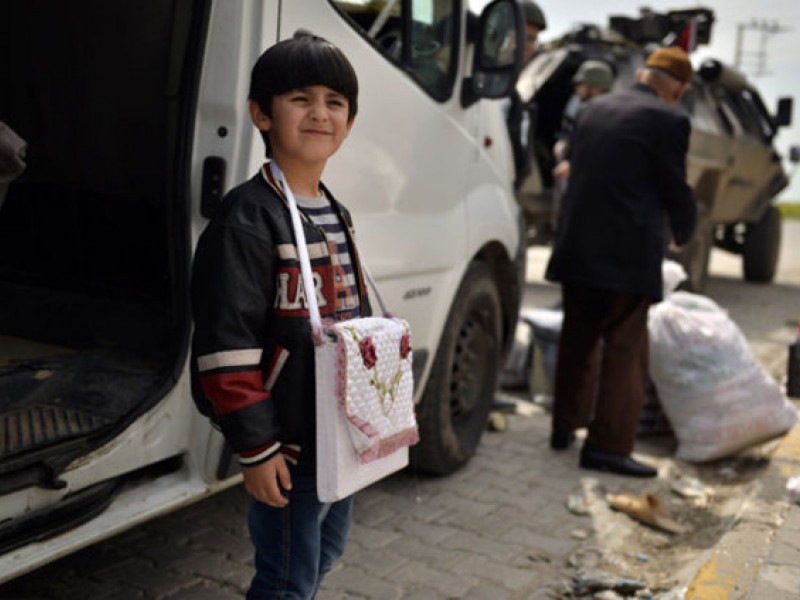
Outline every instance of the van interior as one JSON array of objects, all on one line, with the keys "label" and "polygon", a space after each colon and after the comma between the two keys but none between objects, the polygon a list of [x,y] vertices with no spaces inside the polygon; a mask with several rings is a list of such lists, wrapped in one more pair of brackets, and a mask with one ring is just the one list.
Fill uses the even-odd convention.
[{"label": "van interior", "polygon": [[[63,3],[16,0],[0,6],[0,33],[7,51],[1,52],[0,120],[25,142],[24,171],[16,177],[0,171],[0,494],[30,484],[48,485],[69,462],[112,438],[169,390],[185,355],[189,317],[185,298],[188,266],[188,156],[191,108],[202,19],[200,3],[168,0],[154,2],[85,0]],[[14,150],[0,136],[4,155]]]}]

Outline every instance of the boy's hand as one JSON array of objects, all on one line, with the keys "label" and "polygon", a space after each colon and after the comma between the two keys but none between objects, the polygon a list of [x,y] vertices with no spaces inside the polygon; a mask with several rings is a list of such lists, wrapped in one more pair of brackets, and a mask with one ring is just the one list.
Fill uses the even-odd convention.
[{"label": "boy's hand", "polygon": [[243,472],[245,485],[248,492],[253,498],[272,507],[281,508],[288,504],[288,499],[282,494],[279,484],[287,491],[291,490],[291,477],[283,456],[279,452],[276,456],[261,464],[251,467],[243,467]]}]

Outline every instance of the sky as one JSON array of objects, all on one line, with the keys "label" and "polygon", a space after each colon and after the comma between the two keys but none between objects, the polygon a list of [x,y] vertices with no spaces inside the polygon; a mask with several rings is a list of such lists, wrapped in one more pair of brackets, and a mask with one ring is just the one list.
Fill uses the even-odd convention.
[{"label": "sky", "polygon": [[[590,23],[606,27],[611,14],[638,17],[640,7],[646,6],[658,12],[701,7],[714,10],[716,20],[713,27],[710,45],[698,48],[691,56],[695,68],[706,58],[714,57],[732,66],[735,56],[737,28],[738,23],[764,22],[775,23],[788,30],[768,37],[766,52],[768,74],[754,77],[756,62],[752,54],[759,50],[760,34],[753,30],[745,30],[743,48],[745,52],[744,71],[748,78],[759,90],[768,109],[775,112],[779,96],[793,96],[795,104],[792,125],[779,131],[775,141],[791,179],[789,187],[779,196],[780,200],[800,202],[800,168],[788,162],[788,150],[791,145],[800,145],[800,0],[709,0],[702,2],[670,0],[637,1],[633,0],[536,0],[547,16],[548,28],[540,34],[540,40],[545,42],[559,37],[580,23]],[[470,6],[484,4],[483,0],[470,0]]]}]

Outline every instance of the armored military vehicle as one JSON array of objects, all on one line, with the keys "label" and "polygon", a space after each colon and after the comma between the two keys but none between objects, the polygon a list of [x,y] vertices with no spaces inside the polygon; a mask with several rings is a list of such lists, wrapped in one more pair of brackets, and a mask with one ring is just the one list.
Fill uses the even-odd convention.
[{"label": "armored military vehicle", "polygon": [[[780,245],[781,216],[774,204],[775,196],[789,184],[781,160],[772,143],[778,129],[791,123],[792,98],[780,98],[775,114],[768,112],[755,86],[740,73],[718,60],[708,59],[698,66],[691,88],[681,102],[691,117],[692,131],[688,160],[688,178],[698,202],[698,224],[694,237],[677,257],[689,273],[686,288],[701,291],[706,283],[710,250],[714,246],[742,255],[744,279],[755,282],[770,282],[775,274]],[[520,76],[516,89],[533,110],[532,150],[534,157],[533,173],[522,186],[518,198],[525,211],[530,229],[529,239],[532,243],[549,242],[557,226],[560,188],[551,173],[555,163],[552,150],[562,125],[563,115],[573,92],[572,77],[584,59],[602,60],[611,66],[616,75],[615,88],[630,86],[649,52],[659,45],[676,45],[680,42],[694,46],[709,43],[714,19],[713,12],[705,8],[660,14],[644,10],[638,18],[611,17],[607,30],[587,24],[546,45]]]}]

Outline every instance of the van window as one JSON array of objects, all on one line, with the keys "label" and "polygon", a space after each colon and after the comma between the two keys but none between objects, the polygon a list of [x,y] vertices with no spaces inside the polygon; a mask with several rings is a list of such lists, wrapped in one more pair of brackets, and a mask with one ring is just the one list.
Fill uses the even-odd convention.
[{"label": "van window", "polygon": [[458,54],[457,50],[459,5],[457,0],[329,0],[357,31],[369,39],[382,54],[409,73],[415,81],[435,99],[441,101],[449,99],[453,91]]}]

